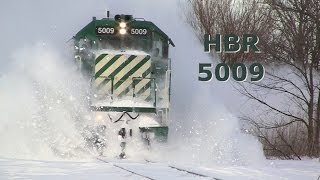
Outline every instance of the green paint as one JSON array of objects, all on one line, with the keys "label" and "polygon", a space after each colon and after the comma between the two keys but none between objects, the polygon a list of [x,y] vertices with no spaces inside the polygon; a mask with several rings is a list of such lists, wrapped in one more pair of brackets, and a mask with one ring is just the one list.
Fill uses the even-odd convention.
[{"label": "green paint", "polygon": [[240,51],[241,47],[240,42],[239,44],[240,39],[239,36],[238,36],[234,34],[227,34],[226,36],[225,34],[224,41],[224,45],[225,53],[235,53]]},{"label": "green paint", "polygon": [[121,58],[121,55],[117,55],[115,56],[106,64],[95,74],[95,79],[96,79],[108,68],[114,63],[116,62],[116,59],[117,61],[120,56]]},{"label": "green paint", "polygon": [[246,53],[248,53],[250,48],[254,51],[252,52],[258,53],[261,51],[257,48],[256,44],[257,45],[259,41],[259,37],[257,35],[251,34],[244,34],[243,37],[243,51]]},{"label": "green paint", "polygon": [[126,80],[133,74],[141,68],[144,64],[148,62],[149,59],[150,61],[150,56],[145,57],[143,60],[142,60],[134,67],[126,74],[114,85],[115,90],[116,89]]},{"label": "green paint", "polygon": [[215,45],[215,51],[218,53],[222,52],[221,51],[221,36],[220,34],[216,34],[215,39],[210,35],[209,34],[205,34],[204,37],[204,51],[206,52],[210,52],[211,48],[211,46]]},{"label": "green paint", "polygon": [[151,80],[149,80],[149,82],[142,88],[136,93],[135,94],[137,95],[142,94],[148,89],[151,87]]},{"label": "green paint", "polygon": [[97,59],[96,57],[95,65],[97,65],[101,60],[105,58],[108,54],[101,54]]},{"label": "green paint", "polygon": [[[95,79],[102,78],[102,82],[99,84],[93,84],[93,90],[95,85],[99,86],[96,88],[99,89],[111,85],[111,91],[121,86],[123,82],[131,82],[130,86],[124,88],[123,92],[120,92],[120,96],[132,96],[128,94],[136,82],[140,82],[144,78],[146,84],[141,90],[139,89],[137,93],[142,95],[147,89],[151,94],[147,97],[142,97],[150,102],[150,106],[143,107],[127,106],[115,107],[113,106],[91,107],[93,111],[114,112],[135,112],[148,115],[149,114],[154,114],[160,121],[158,122],[167,122],[162,119],[167,116],[167,114],[163,115],[160,111],[165,113],[169,112],[169,108],[157,107],[156,100],[155,81],[160,88],[165,86],[163,79],[165,79],[167,70],[171,70],[169,64],[168,54],[169,50],[169,44],[174,45],[170,38],[152,22],[143,20],[133,19],[128,20],[127,25],[128,34],[124,35],[119,35],[119,22],[112,18],[105,18],[98,20],[95,18],[84,27],[73,37],[75,46],[78,47],[75,51],[75,56],[80,56],[79,60],[83,60],[79,64],[83,73],[90,78],[95,77]],[[133,64],[137,64],[133,68],[129,67],[130,62],[134,61],[137,56],[131,54],[125,55],[127,59],[122,62],[117,63],[124,54],[126,45],[125,42],[130,41],[135,45],[142,41],[147,48],[142,47],[145,54],[149,54],[153,49],[157,48],[156,43],[157,41],[161,41],[163,45],[163,55],[155,57],[148,55],[143,60]],[[162,137],[159,141],[165,141],[168,134],[168,128],[165,124],[161,124],[161,127],[143,127],[155,132],[156,137]],[[117,53],[113,54],[94,54],[98,50],[107,50],[103,43],[109,43]],[[144,65],[150,62],[150,67],[143,69],[143,73],[138,75],[143,78],[135,82],[135,77],[130,77]],[[148,32],[145,36],[130,34],[130,28],[143,29],[147,29]],[[115,33],[109,34],[103,34],[99,33],[97,27],[103,28],[108,27],[115,29]],[[90,47],[92,51],[79,51],[81,45],[83,48],[82,42],[86,42],[85,44]],[[107,70],[111,70],[109,68],[115,69],[108,77],[103,77],[103,73]],[[137,47],[133,46],[133,50],[142,50]],[[99,64],[100,69],[96,69],[95,65]],[[116,84],[113,83],[114,79],[118,80]],[[103,61],[108,57],[107,62]],[[91,83],[98,83],[96,80]],[[114,98],[113,101],[114,101],[119,98]],[[115,78],[122,78],[120,80]],[[114,66],[118,63],[117,67]],[[170,84],[170,78],[168,83]],[[169,102],[170,98],[167,99]]]},{"label": "green paint", "polygon": [[128,59],[123,62],[118,68],[109,75],[110,78],[114,78],[120,71],[133,61],[137,56],[133,55],[131,55]]}]

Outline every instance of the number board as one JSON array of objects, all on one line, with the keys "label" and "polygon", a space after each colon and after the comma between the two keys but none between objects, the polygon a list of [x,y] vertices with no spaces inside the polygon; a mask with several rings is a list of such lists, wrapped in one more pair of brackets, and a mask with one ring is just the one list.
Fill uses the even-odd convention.
[{"label": "number board", "polygon": [[149,30],[145,28],[131,28],[129,31],[130,34],[133,35],[147,36],[149,34]]},{"label": "number board", "polygon": [[114,27],[98,26],[96,28],[96,34],[99,35],[112,35],[116,34],[116,31]]}]

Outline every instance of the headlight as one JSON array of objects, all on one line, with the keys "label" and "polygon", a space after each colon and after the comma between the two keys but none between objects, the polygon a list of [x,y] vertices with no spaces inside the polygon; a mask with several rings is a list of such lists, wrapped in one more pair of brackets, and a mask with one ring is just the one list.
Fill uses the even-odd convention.
[{"label": "headlight", "polygon": [[122,22],[119,24],[120,28],[126,28],[126,23],[124,22]]},{"label": "headlight", "polygon": [[95,119],[97,120],[95,121],[99,121],[103,120],[103,116],[101,114],[97,114]]},{"label": "headlight", "polygon": [[127,33],[127,30],[125,29],[120,29],[120,31],[119,31],[121,35],[123,35]]}]

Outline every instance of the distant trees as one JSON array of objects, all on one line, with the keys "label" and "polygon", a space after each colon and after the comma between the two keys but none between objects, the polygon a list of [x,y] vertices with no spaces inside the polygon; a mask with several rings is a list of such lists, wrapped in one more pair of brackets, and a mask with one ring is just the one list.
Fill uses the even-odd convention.
[{"label": "distant trees", "polygon": [[258,54],[248,53],[229,54],[225,53],[217,54],[222,61],[232,64],[236,62],[260,62],[266,65],[266,76],[260,83],[252,82],[238,83],[236,87],[241,93],[258,104],[264,112],[263,116],[246,115],[241,118],[252,125],[252,132],[259,137],[264,146],[266,154],[272,156],[276,155],[286,158],[298,157],[302,155],[315,156],[319,157],[320,151],[320,79],[319,61],[320,57],[320,0],[248,0],[244,1],[226,0],[188,0],[189,11],[186,18],[202,42],[204,33],[215,34],[240,34],[250,33],[258,35],[260,39],[258,47],[263,52]]},{"label": "distant trees", "polygon": [[[220,33],[221,34],[235,34],[239,35],[251,33],[256,35],[260,38],[260,43],[268,43],[271,38],[273,30],[273,26],[270,12],[266,11],[261,11],[262,7],[256,0],[247,0],[243,2],[231,0],[187,0],[190,8],[186,15],[188,22],[194,30],[194,31],[201,41],[203,40],[203,35],[206,33],[213,35]],[[240,53],[236,54],[221,52],[223,53],[218,54],[221,60],[230,64],[241,61],[242,62],[256,61],[258,59],[265,61],[265,54]]]}]

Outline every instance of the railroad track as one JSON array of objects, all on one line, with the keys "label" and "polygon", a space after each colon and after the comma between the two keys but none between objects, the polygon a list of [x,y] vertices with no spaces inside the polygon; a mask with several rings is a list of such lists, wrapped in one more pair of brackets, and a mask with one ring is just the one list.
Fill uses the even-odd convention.
[{"label": "railroad track", "polygon": [[[192,175],[204,178],[208,178],[214,180],[221,180],[221,179],[213,177],[206,175],[196,172],[188,170],[178,167],[171,165],[169,165],[167,166],[173,169],[175,169],[179,171],[185,172]],[[156,163],[158,162],[147,160],[145,160],[146,162],[151,163]]]},{"label": "railroad track", "polygon": [[101,158],[97,158],[97,160],[98,160],[105,163],[111,164],[113,166],[123,170],[131,173],[138,176],[151,180],[155,180],[156,179],[140,174],[141,173],[137,173],[135,172],[130,170],[118,165],[105,160]]},{"label": "railroad track", "polygon": [[[178,167],[171,165],[165,165],[169,168],[192,175],[193,177],[197,177],[205,179],[218,180],[222,180],[220,179],[203,174],[189,170]],[[108,161],[102,158],[98,158],[96,159],[102,162],[110,164],[115,167],[131,173],[137,176],[139,176],[146,179],[152,180],[156,180],[156,179],[146,175],[139,173],[136,172],[124,167],[114,163]],[[159,162],[149,161],[151,160],[146,160],[147,163],[157,163]]]}]

